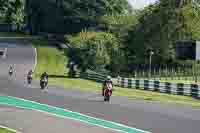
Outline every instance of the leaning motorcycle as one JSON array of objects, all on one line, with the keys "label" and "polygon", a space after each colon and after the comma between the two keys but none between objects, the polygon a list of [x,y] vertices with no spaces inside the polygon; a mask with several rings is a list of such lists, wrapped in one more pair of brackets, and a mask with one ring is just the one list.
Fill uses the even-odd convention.
[{"label": "leaning motorcycle", "polygon": [[42,90],[46,88],[45,87],[47,86],[47,78],[43,78],[40,82],[40,85]]}]

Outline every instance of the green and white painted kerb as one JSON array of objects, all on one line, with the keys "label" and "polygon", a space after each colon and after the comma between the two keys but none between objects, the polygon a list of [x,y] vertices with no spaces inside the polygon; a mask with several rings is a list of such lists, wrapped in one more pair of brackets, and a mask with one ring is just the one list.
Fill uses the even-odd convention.
[{"label": "green and white painted kerb", "polygon": [[61,117],[77,120],[82,122],[97,126],[110,129],[113,130],[125,133],[151,133],[146,131],[145,131],[131,127],[126,126],[118,123],[113,122],[100,119],[88,116],[75,112],[70,111],[65,109],[60,108],[51,106],[49,105],[38,103],[36,102],[23,99],[9,96],[0,96],[0,105],[5,105],[17,107],[21,108],[30,109],[38,111],[47,113]]}]

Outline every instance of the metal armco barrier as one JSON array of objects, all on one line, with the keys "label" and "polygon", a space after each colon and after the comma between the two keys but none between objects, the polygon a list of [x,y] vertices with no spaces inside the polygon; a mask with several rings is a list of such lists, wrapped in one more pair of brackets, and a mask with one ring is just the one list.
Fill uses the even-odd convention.
[{"label": "metal armco barrier", "polygon": [[[191,96],[195,98],[200,98],[200,85],[196,84],[188,84],[178,83],[162,82],[154,80],[138,80],[129,78],[125,78],[117,77],[119,78],[112,79],[115,86],[126,88],[142,89],[145,90],[154,91],[163,93],[179,95]],[[106,79],[106,75],[99,74],[95,73],[79,73],[79,75],[82,79],[83,78],[96,81],[101,83]]]},{"label": "metal armco barrier", "polygon": [[103,82],[106,78],[106,76],[104,75],[98,74],[94,73],[96,74],[92,73],[88,73],[87,72],[83,73],[79,73],[78,75],[82,78],[90,80],[93,80],[97,82]]},{"label": "metal armco barrier", "polygon": [[117,79],[117,86],[122,87],[132,88],[139,89],[149,90],[153,91],[157,91],[163,93],[179,95],[191,96],[195,98],[200,98],[200,85],[196,84],[191,84],[175,83],[163,82],[151,80],[138,80],[126,78],[121,78],[121,77]]}]

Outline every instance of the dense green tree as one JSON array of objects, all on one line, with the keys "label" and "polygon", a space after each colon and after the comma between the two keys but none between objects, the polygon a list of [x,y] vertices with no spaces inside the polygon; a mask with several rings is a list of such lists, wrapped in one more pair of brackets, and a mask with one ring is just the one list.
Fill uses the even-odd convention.
[{"label": "dense green tree", "polygon": [[[181,40],[191,40],[198,39],[199,33],[198,26],[194,24],[200,22],[196,21],[200,18],[197,14],[200,14],[193,8],[190,0],[176,0],[178,1],[171,0],[165,1],[167,0],[159,0],[161,1],[144,9],[141,13],[141,15],[136,26],[133,27],[129,33],[129,37],[127,38],[126,47],[126,53],[128,60],[129,64],[138,63],[148,63],[149,57],[148,49],[153,49],[154,53],[153,60],[154,63],[168,63],[175,59],[174,45],[176,41]],[[133,60],[133,56],[137,57]]]},{"label": "dense green tree", "polygon": [[122,0],[53,0],[55,1],[49,0],[28,0],[27,5],[27,10],[29,26],[33,31],[37,33],[38,31],[57,32],[76,32],[81,31],[84,27],[88,27],[90,25],[95,25],[98,23],[96,19],[105,14],[122,14],[131,11],[129,4],[126,1]]},{"label": "dense green tree", "polygon": [[80,60],[80,62],[79,62],[83,69],[84,68],[89,68],[95,70],[102,70],[106,68],[107,67],[111,70],[116,72],[120,71],[121,67],[121,66],[123,63],[123,56],[120,51],[119,46],[120,48],[120,43],[118,39],[113,34],[102,32],[82,32],[74,36],[68,36],[66,37],[66,41],[72,45],[76,50],[76,54],[77,54]]},{"label": "dense green tree", "polygon": [[25,5],[25,0],[0,0],[0,15],[3,20],[7,23],[16,25],[18,30],[23,27],[25,15],[24,9]]}]

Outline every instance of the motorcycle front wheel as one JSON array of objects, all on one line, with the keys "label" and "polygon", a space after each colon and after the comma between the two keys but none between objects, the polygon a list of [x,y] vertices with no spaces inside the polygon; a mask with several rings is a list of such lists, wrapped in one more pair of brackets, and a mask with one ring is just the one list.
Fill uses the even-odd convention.
[{"label": "motorcycle front wheel", "polygon": [[11,72],[9,72],[9,74],[11,77],[13,73]]},{"label": "motorcycle front wheel", "polygon": [[105,96],[104,99],[104,101],[108,101],[109,103],[110,99],[110,96]]},{"label": "motorcycle front wheel", "polygon": [[31,84],[31,80],[28,80],[28,84]]}]

